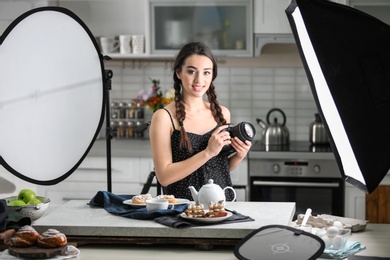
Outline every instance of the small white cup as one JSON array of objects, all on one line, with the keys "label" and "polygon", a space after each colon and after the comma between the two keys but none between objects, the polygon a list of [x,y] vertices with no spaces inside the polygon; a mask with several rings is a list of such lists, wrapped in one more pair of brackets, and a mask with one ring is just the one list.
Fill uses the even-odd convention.
[{"label": "small white cup", "polygon": [[131,37],[132,49],[132,53],[137,54],[145,53],[144,52],[145,39],[144,35],[132,35]]},{"label": "small white cup", "polygon": [[119,41],[112,37],[100,37],[100,45],[103,53],[112,53],[117,51],[119,47]]},{"label": "small white cup", "polygon": [[127,54],[131,53],[131,35],[121,35],[119,36],[120,48],[120,53],[123,54]]},{"label": "small white cup", "polygon": [[169,203],[167,200],[163,199],[151,199],[146,201],[146,207],[147,211],[159,210],[174,209],[174,205]]}]

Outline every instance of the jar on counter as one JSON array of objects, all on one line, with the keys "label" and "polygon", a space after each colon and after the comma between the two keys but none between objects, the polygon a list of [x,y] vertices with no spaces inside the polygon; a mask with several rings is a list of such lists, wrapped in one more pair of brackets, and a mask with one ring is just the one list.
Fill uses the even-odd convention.
[{"label": "jar on counter", "polygon": [[135,107],[134,107],[130,105],[129,107],[128,105],[127,114],[127,118],[129,119],[133,119],[135,118],[135,114],[136,112]]},{"label": "jar on counter", "polygon": [[119,116],[118,118],[122,119],[126,119],[126,107],[127,107],[125,102],[121,102],[117,105],[119,106],[118,110],[119,108]]},{"label": "jar on counter", "polygon": [[135,110],[135,118],[138,119],[143,119],[144,117],[144,107],[140,106],[138,106]]},{"label": "jar on counter", "polygon": [[118,123],[117,138],[126,138],[127,136],[127,126],[124,121],[119,121]]},{"label": "jar on counter", "polygon": [[[144,136],[143,130],[142,132],[140,132],[136,133],[136,137],[139,138],[143,138]],[[135,128],[141,127],[140,126],[144,123],[142,121],[137,121],[136,124]]]},{"label": "jar on counter", "polygon": [[129,121],[127,123],[127,136],[130,138],[134,138],[135,134],[135,130],[134,123],[135,122]]},{"label": "jar on counter", "polygon": [[118,125],[116,121],[112,121],[111,120],[110,125],[112,132],[112,137],[116,137],[117,136],[117,132],[118,128],[117,130]]}]

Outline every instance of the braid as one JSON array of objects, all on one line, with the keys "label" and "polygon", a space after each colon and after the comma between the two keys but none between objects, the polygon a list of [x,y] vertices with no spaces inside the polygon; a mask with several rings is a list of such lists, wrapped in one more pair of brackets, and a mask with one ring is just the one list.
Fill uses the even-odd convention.
[{"label": "braid", "polygon": [[186,114],[184,106],[182,102],[182,96],[180,91],[181,87],[179,82],[175,82],[174,84],[175,96],[174,101],[175,99],[176,117],[179,122],[180,128],[180,137],[181,135],[180,144],[180,148],[188,150],[191,154],[192,150],[192,146],[184,127],[183,123],[186,117]]},{"label": "braid", "polygon": [[210,108],[212,112],[213,116],[216,121],[218,125],[222,125],[226,124],[226,121],[223,116],[221,107],[220,106],[218,101],[217,100],[217,96],[215,91],[215,87],[213,83],[214,82],[212,82],[207,92],[208,100],[210,103]]}]

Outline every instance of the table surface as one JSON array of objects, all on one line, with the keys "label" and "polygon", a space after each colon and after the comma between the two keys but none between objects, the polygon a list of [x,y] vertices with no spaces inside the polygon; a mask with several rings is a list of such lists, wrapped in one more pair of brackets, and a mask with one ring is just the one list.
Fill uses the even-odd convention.
[{"label": "table surface", "polygon": [[[156,245],[111,245],[87,245],[79,247],[80,253],[77,259],[93,259],[97,260],[104,259],[116,260],[123,259],[127,259],[130,255],[132,259],[147,260],[152,259],[156,259],[157,254],[159,259],[164,260],[180,259],[193,260],[203,259],[224,260],[232,260],[237,259],[234,255],[234,247],[230,246],[216,246],[213,250],[207,251],[196,250],[192,245],[183,245],[179,246],[169,245],[160,246]],[[390,224],[368,224],[366,230],[361,232],[353,233],[350,238],[355,241],[361,242],[362,245],[366,246],[366,249],[356,254],[360,256],[383,257],[390,257],[390,248],[388,244],[390,240]]]},{"label": "table surface", "polygon": [[234,210],[244,215],[252,217],[255,221],[227,224],[217,224],[180,229],[173,228],[165,226],[151,220],[140,220],[121,217],[109,213],[102,208],[91,207],[87,205],[88,201],[80,200],[71,200],[56,210],[34,222],[33,225],[38,232],[42,232],[50,228],[54,228],[60,230],[68,236],[118,237],[146,237],[150,238],[157,237],[181,238],[236,239],[241,239],[254,230],[266,225],[274,224],[287,225],[291,222],[295,212],[295,203],[285,202],[278,203],[266,202],[227,202],[225,206],[227,209]]}]

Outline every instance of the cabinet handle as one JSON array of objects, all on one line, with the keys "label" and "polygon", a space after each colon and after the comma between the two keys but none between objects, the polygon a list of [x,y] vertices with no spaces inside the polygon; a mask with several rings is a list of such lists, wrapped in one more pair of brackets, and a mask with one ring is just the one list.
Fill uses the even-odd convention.
[{"label": "cabinet handle", "polygon": [[337,188],[339,187],[339,183],[326,183],[306,182],[288,182],[268,181],[253,181],[253,185],[256,186],[277,186],[296,187],[314,187],[333,188]]}]

